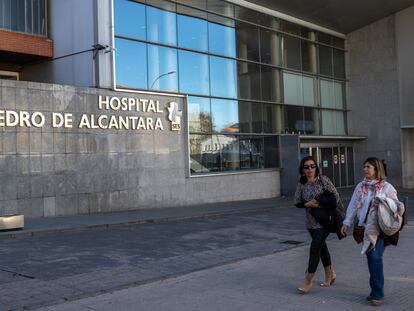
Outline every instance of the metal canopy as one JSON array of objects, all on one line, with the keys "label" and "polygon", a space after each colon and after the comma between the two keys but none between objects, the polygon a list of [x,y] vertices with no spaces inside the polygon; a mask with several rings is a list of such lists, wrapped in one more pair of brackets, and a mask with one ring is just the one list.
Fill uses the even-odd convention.
[{"label": "metal canopy", "polygon": [[311,1],[307,0],[261,0],[247,1],[253,4],[260,5],[273,10],[331,29],[338,32],[346,34],[409,7],[414,5],[414,0],[345,0],[315,0]]}]

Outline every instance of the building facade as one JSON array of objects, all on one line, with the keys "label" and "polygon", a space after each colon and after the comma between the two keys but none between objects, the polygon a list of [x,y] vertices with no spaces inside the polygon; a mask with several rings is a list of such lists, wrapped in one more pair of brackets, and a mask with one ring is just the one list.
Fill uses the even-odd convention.
[{"label": "building facade", "polygon": [[[0,125],[2,137],[2,190],[0,205],[2,214],[19,213],[35,217],[188,205],[224,201],[265,198],[291,193],[296,185],[298,161],[304,155],[314,155],[324,173],[339,187],[353,186],[360,177],[359,168],[365,156],[374,155],[387,160],[390,180],[397,185],[413,187],[411,159],[412,155],[410,84],[414,76],[409,55],[414,48],[408,39],[414,11],[409,8],[346,34],[286,15],[250,2],[241,1],[93,0],[88,1],[2,0],[0,4],[0,36],[6,36],[0,47],[0,72],[5,80],[1,80]],[[34,44],[22,43],[21,38],[38,42],[38,49]]]}]

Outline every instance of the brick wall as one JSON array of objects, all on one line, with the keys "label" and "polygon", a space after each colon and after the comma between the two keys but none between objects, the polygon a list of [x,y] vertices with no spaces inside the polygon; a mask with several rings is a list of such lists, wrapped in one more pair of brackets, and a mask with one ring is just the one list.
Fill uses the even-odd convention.
[{"label": "brick wall", "polygon": [[26,34],[12,31],[0,30],[0,51],[4,51],[17,53],[47,57],[53,57],[53,41],[43,36],[39,36]]}]

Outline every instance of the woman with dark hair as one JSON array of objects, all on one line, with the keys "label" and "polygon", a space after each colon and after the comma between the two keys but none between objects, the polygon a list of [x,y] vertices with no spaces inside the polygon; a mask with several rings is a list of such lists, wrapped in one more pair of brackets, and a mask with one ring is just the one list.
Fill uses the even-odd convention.
[{"label": "woman with dark hair", "polygon": [[333,285],[336,279],[335,271],[332,267],[330,254],[326,243],[326,239],[330,232],[320,224],[312,214],[312,209],[321,208],[319,203],[315,198],[321,195],[324,191],[328,191],[334,194],[336,198],[337,204],[341,204],[338,192],[328,177],[320,174],[319,168],[313,157],[309,156],[301,160],[299,168],[299,182],[296,189],[294,200],[295,205],[300,208],[305,208],[306,212],[306,224],[309,232],[312,238],[307,271],[305,279],[304,285],[297,289],[303,294],[308,292],[312,285],[312,280],[320,260],[322,260],[325,272],[325,282],[319,285],[326,287]]},{"label": "woman with dark hair", "polygon": [[[365,177],[356,187],[347,209],[346,216],[341,231],[344,235],[355,220],[355,216],[358,220],[358,226],[366,228],[366,221],[370,208],[377,208],[379,203],[378,198],[390,198],[398,202],[397,191],[391,184],[386,181],[386,173],[383,161],[371,156],[365,160],[363,169]],[[381,232],[376,242],[375,247],[366,253],[368,266],[370,277],[369,284],[370,282],[371,291],[367,299],[373,306],[379,306],[384,295],[383,254],[386,246],[391,244],[396,245],[398,241],[398,232],[393,236],[387,236]]]}]

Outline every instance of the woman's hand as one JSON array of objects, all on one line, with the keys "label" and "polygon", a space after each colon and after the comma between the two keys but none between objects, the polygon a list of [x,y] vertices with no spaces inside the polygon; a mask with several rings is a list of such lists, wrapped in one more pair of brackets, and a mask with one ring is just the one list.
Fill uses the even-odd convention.
[{"label": "woman's hand", "polygon": [[341,228],[341,230],[340,230],[342,235],[345,236],[347,235],[348,227],[347,225],[343,224]]},{"label": "woman's hand", "polygon": [[306,206],[304,207],[311,208],[318,208],[319,206],[319,202],[317,200],[313,199],[309,201],[304,204]]}]

